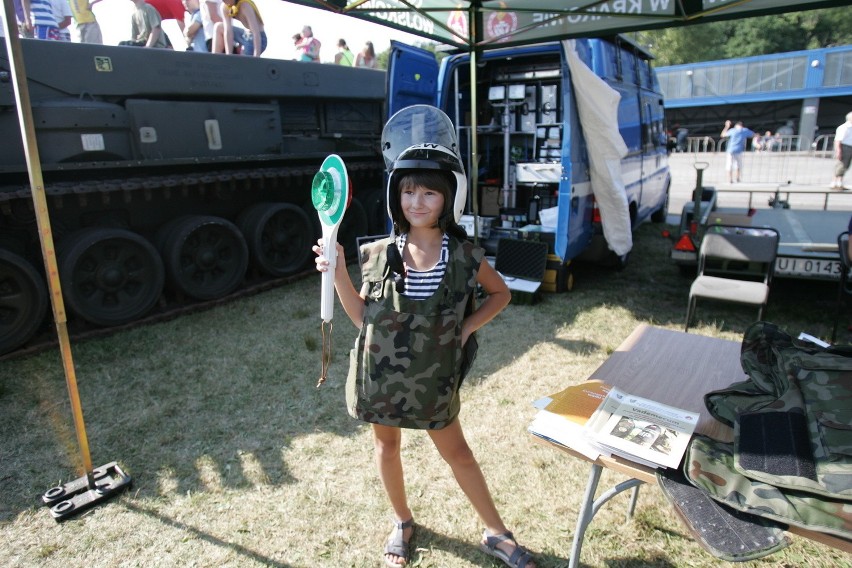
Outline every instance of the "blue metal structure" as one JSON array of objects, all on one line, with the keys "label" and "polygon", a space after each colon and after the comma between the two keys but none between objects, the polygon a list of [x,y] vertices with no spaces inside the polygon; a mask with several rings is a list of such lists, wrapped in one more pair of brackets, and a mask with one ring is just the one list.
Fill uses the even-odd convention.
[{"label": "blue metal structure", "polygon": [[717,135],[725,118],[742,119],[753,129],[774,129],[789,119],[793,119],[796,132],[804,137],[817,133],[833,133],[834,127],[845,120],[844,115],[852,109],[852,45],[662,67],[656,70],[665,99],[669,125],[677,123],[689,127],[691,135]]}]

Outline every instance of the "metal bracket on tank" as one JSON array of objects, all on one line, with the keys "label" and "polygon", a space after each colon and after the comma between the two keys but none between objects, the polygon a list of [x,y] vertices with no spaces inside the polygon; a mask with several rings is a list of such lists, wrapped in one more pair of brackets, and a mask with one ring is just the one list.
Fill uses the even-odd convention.
[{"label": "metal bracket on tank", "polygon": [[50,489],[42,495],[42,502],[49,507],[51,514],[56,521],[60,522],[114,496],[130,487],[132,480],[114,461],[95,469],[87,475]]}]

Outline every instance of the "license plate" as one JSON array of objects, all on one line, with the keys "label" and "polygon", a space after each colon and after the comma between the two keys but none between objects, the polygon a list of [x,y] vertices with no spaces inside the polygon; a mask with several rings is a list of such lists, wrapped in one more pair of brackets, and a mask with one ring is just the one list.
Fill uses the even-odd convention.
[{"label": "license plate", "polygon": [[805,277],[827,279],[838,279],[841,272],[841,266],[840,261],[836,260],[818,259],[810,259],[783,257],[777,257],[775,264],[775,276]]}]

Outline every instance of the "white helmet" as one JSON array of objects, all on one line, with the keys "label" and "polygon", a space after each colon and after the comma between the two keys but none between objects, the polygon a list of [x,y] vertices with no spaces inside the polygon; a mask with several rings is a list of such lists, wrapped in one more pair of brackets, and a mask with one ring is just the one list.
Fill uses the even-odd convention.
[{"label": "white helmet", "polygon": [[449,117],[439,109],[429,105],[413,105],[399,111],[389,119],[383,130],[382,137],[382,150],[388,173],[388,182],[386,200],[388,213],[392,220],[399,211],[398,185],[400,178],[411,170],[417,169],[438,170],[452,174],[456,181],[453,199],[444,207],[451,207],[454,221],[458,223],[465,207],[467,194],[467,180],[458,151],[455,129]]}]

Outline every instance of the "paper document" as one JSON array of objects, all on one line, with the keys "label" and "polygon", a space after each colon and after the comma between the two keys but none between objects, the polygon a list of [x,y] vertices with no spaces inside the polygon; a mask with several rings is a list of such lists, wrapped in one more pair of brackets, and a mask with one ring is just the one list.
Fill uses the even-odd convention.
[{"label": "paper document", "polygon": [[623,392],[613,387],[603,402],[586,424],[585,433],[592,442],[608,449],[613,453],[649,466],[677,468],[697,424],[699,414],[680,409]]},{"label": "paper document", "polygon": [[534,404],[540,411],[528,428],[531,433],[572,449],[593,461],[601,454],[610,455],[607,451],[590,444],[584,431],[585,424],[604,400],[611,386],[601,381],[593,380],[571,386],[560,392],[538,400]]}]

